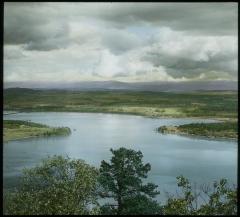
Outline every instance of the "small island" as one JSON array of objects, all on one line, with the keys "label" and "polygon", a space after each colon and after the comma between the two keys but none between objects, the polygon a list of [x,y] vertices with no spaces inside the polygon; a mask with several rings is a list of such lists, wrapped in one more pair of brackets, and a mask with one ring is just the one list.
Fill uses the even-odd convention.
[{"label": "small island", "polygon": [[209,138],[222,138],[237,139],[238,135],[237,122],[221,122],[217,123],[195,123],[187,124],[176,126],[162,126],[157,129],[159,133],[168,134],[175,134],[189,136],[197,136]]},{"label": "small island", "polygon": [[48,136],[52,136],[63,135],[61,136],[69,135],[71,132],[70,128],[66,127],[52,127],[45,125],[37,123],[27,121],[15,120],[4,120],[3,123],[3,141],[6,142],[13,140],[17,140],[22,139],[34,137]]}]

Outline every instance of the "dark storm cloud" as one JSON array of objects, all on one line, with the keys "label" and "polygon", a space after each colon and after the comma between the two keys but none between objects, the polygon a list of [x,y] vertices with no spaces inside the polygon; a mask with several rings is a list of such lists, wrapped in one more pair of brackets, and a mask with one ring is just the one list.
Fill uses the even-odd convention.
[{"label": "dark storm cloud", "polygon": [[198,76],[202,73],[213,71],[225,72],[229,74],[229,76],[235,77],[237,73],[237,59],[235,55],[235,57],[230,54],[217,55],[213,57],[209,57],[208,61],[200,60],[194,60],[189,58],[178,56],[172,56],[165,54],[151,52],[143,56],[142,60],[151,62],[156,67],[160,66],[164,66],[168,74],[175,78],[179,78],[183,77],[189,78],[193,78]]},{"label": "dark storm cloud", "polygon": [[77,20],[80,17],[88,17],[98,19],[102,19],[115,25],[121,27],[125,27],[131,25],[135,25],[139,23],[147,23],[154,25],[168,26],[174,30],[187,31],[193,33],[219,35],[232,35],[237,34],[237,3],[111,3],[99,3],[95,4],[91,3],[11,3],[5,3],[4,20],[4,35],[5,43],[9,44],[16,43],[14,44],[33,42],[41,42],[48,38],[67,37],[68,32],[66,20],[70,17]]},{"label": "dark storm cloud", "polygon": [[142,22],[149,23],[153,25],[158,25],[167,26],[175,30],[185,31],[189,31],[193,33],[216,35],[232,35],[237,34],[237,3],[150,3],[128,4],[120,4],[120,3],[115,6],[114,3],[110,8],[104,10],[99,16],[109,21],[119,25],[119,27],[123,27],[130,24],[135,24],[138,22]]},{"label": "dark storm cloud", "polygon": [[49,10],[41,10],[41,4],[37,3],[9,3],[5,5],[4,18],[4,43],[8,45],[17,44],[25,44],[24,49],[35,50],[48,50],[57,49],[66,46],[68,38],[69,30],[68,23],[64,20],[50,12],[56,11],[50,8],[46,8]]},{"label": "dark storm cloud", "polygon": [[[109,79],[113,78],[128,79],[147,79],[148,75],[154,79],[197,78],[202,76],[208,78],[213,71],[216,78],[229,78],[237,79],[237,3],[67,3],[33,3],[4,3],[4,48],[5,72],[10,80],[36,77],[32,71],[36,70],[35,66],[38,65],[37,72],[44,72],[44,79],[59,77],[59,66],[65,79],[84,79],[91,75],[97,78]],[[40,59],[43,64],[39,64]]]},{"label": "dark storm cloud", "polygon": [[112,53],[117,55],[140,46],[143,43],[136,35],[129,33],[126,31],[124,31],[112,30],[108,32],[102,33],[101,37],[102,41],[102,44],[109,49]]}]

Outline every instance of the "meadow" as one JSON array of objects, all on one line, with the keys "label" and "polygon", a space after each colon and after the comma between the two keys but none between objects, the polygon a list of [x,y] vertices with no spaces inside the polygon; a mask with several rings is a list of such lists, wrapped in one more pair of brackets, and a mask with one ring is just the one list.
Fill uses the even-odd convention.
[{"label": "meadow", "polygon": [[33,137],[46,136],[48,136],[67,135],[71,133],[70,129],[67,127],[60,127],[54,128],[56,127],[50,127],[46,125],[31,122],[27,121],[11,120],[4,120],[3,123],[4,128],[3,129],[3,138],[4,142],[6,142],[12,140],[16,140]]},{"label": "meadow", "polygon": [[211,118],[223,120],[237,120],[237,108],[238,100],[237,91],[200,91],[184,93],[186,92],[145,92],[123,91],[81,91],[59,90],[36,90],[20,88],[13,88],[4,90],[4,110],[25,111],[49,111],[86,112],[117,113],[132,114],[153,117],[175,117],[179,118],[184,117]]}]

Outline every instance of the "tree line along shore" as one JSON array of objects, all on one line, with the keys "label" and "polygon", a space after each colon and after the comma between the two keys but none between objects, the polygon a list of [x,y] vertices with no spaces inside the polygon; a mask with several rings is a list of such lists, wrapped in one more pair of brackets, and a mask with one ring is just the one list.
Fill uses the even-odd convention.
[{"label": "tree line along shore", "polygon": [[237,139],[238,137],[238,126],[237,122],[220,122],[218,123],[195,123],[187,124],[176,126],[161,126],[157,129],[159,133],[168,134],[176,134],[190,136],[199,136],[209,138],[222,138]]}]

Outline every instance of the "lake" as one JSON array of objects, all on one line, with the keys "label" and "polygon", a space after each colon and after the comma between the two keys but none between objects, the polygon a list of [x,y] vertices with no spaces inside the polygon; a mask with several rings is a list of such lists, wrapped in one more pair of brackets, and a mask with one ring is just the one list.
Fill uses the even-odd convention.
[{"label": "lake", "polygon": [[4,115],[4,119],[28,120],[38,123],[46,124],[50,126],[65,126],[70,127],[72,132],[70,136],[63,137],[33,138],[5,143],[3,149],[3,181],[4,189],[10,189],[16,186],[21,170],[36,165],[41,159],[54,154],[68,156],[72,158],[79,158],[94,166],[99,167],[101,160],[109,160],[111,156],[110,148],[116,149],[120,147],[124,147],[139,150],[143,153],[145,163],[150,163],[152,167],[147,180],[153,182],[158,185],[161,192],[157,199],[162,200],[166,199],[165,191],[175,193],[177,188],[176,181],[176,176],[182,175],[199,184],[204,183],[210,184],[215,180],[222,178],[227,178],[231,184],[237,184],[237,141],[219,140],[211,140],[186,137],[175,135],[162,135],[154,130],[161,125],[176,125],[197,122],[212,122],[214,120],[161,118],[156,119],[130,115],[107,114],[95,113],[49,112],[35,112],[33,113],[21,113]]}]

